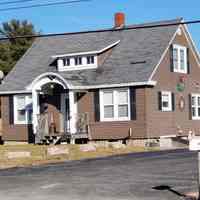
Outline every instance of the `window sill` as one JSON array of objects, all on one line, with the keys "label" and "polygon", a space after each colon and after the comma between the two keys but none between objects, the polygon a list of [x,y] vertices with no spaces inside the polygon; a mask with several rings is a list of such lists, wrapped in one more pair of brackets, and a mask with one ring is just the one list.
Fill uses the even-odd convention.
[{"label": "window sill", "polygon": [[100,122],[114,122],[125,121],[129,121],[132,119],[128,118],[119,118],[117,119],[111,118],[107,119],[101,119]]},{"label": "window sill", "polygon": [[170,110],[160,110],[163,112],[172,112],[171,108]]},{"label": "window sill", "polygon": [[192,117],[192,120],[200,120],[200,117]]},{"label": "window sill", "polygon": [[184,74],[188,74],[187,71],[178,71],[174,70],[175,73]]}]

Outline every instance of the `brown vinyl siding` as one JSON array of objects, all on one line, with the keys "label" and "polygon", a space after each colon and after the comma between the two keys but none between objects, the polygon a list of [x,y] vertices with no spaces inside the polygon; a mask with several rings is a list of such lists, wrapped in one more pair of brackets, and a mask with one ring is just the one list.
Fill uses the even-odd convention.
[{"label": "brown vinyl siding", "polygon": [[21,141],[32,142],[33,140],[32,129],[32,125],[21,125],[9,124],[9,96],[1,96],[1,100],[2,102],[1,106],[2,112],[2,139],[6,141]]},{"label": "brown vinyl siding", "polygon": [[[189,55],[190,63],[190,74],[185,74],[173,72],[170,72],[170,52],[168,51],[166,55],[162,61],[153,78],[157,83],[155,87],[151,89],[147,89],[145,90],[147,102],[146,103],[147,135],[151,137],[158,137],[162,135],[188,135],[189,130],[199,133],[200,129],[200,120],[190,120],[189,117],[190,116],[189,109],[189,94],[194,93],[200,93],[200,88],[195,87],[195,83],[200,83],[200,69],[193,54],[191,49],[189,49],[190,53]],[[175,112],[163,112],[158,110],[158,97],[157,95],[158,91],[172,91],[175,95]],[[172,44],[179,44],[184,46],[189,47],[186,37],[182,34],[181,36],[177,35],[176,36]],[[182,92],[177,91],[176,86],[179,81],[181,75],[185,75],[185,90]],[[182,112],[179,108],[179,101],[182,95],[185,101],[185,108]]]},{"label": "brown vinyl siding", "polygon": [[102,139],[120,139],[127,138],[129,135],[129,129],[132,128],[132,138],[146,138],[145,131],[146,133],[145,116],[145,89],[143,88],[139,88],[137,89],[136,90],[136,116],[137,120],[108,122],[95,122],[94,115],[94,90],[90,91],[81,97],[78,102],[78,112],[82,113],[83,112],[87,112],[89,113],[90,121],[90,133],[91,139],[95,140]]}]

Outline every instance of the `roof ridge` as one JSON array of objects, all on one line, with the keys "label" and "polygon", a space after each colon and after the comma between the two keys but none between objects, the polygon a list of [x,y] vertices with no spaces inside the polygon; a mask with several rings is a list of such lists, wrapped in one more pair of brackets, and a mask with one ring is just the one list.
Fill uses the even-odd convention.
[{"label": "roof ridge", "polygon": [[178,25],[175,23],[181,23],[183,20],[183,18],[179,17],[181,18],[178,18],[166,20],[155,21],[144,23],[135,24],[131,25],[127,25],[121,28],[109,28],[93,30],[80,31],[74,32],[69,32],[58,34],[47,34],[39,38],[59,37],[60,36],[70,35],[83,34],[91,33],[106,32],[113,32],[132,29],[140,28],[138,29],[147,28],[154,28],[150,26],[154,26],[158,25],[163,26],[165,26],[165,24],[170,23],[173,25]]},{"label": "roof ridge", "polygon": [[150,26],[157,25],[167,24],[170,23],[168,24],[178,23],[183,21],[183,17],[179,17],[177,18],[165,20],[152,21],[143,23],[134,24],[125,26],[125,28],[130,28],[147,26],[152,25]]}]

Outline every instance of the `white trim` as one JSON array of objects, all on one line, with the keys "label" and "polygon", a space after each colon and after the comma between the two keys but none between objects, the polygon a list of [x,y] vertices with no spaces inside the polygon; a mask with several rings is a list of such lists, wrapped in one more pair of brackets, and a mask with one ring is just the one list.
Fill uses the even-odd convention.
[{"label": "white trim", "polygon": [[[130,111],[130,89],[128,88],[120,88],[118,89],[103,89],[99,91],[100,105],[100,121],[104,122],[109,121],[129,121],[130,119],[131,114]],[[127,104],[128,108],[128,116],[126,117],[119,117],[118,114],[118,106],[120,105],[118,101],[118,91],[124,91],[122,90],[127,91],[127,95],[128,100]],[[104,105],[105,107],[103,96],[105,91],[109,91],[112,92],[113,96],[113,107],[114,111],[113,115],[115,115],[111,118],[105,118],[104,115]]]},{"label": "white trim", "polygon": [[200,68],[200,57],[198,49],[195,44],[189,31],[186,25],[184,24],[182,29],[185,35],[191,50],[192,50],[194,56]]},{"label": "white trim", "polygon": [[63,54],[57,55],[53,55],[52,58],[58,58],[65,57],[78,56],[85,55],[94,54],[98,54],[103,52],[111,48],[116,45],[121,41],[119,40],[115,42],[110,45],[109,45],[106,47],[100,50],[96,51],[81,52],[73,53]]},{"label": "white trim", "polygon": [[170,47],[170,46],[174,40],[177,34],[178,30],[180,27],[179,25],[176,31],[172,37],[170,41],[162,55],[158,63],[155,67],[151,75],[150,76],[149,81],[151,81],[157,70],[163,60],[167,53]]},{"label": "white trim", "polygon": [[75,134],[77,130],[76,125],[77,109],[77,105],[76,101],[75,92],[70,90],[69,93],[69,101],[70,117],[70,130],[71,134]]},{"label": "white trim", "polygon": [[[79,56],[68,58],[70,59],[70,63],[72,64],[68,65],[65,65],[64,58],[59,58],[57,61],[58,70],[59,72],[66,71],[72,71],[88,69],[96,69],[98,66],[98,62],[97,55],[89,55],[85,56]],[[94,58],[94,63],[88,64],[87,63],[87,57],[89,56],[93,56]],[[80,58],[82,59],[82,63],[81,64],[77,64],[76,66],[75,62],[75,58]]]},{"label": "white trim", "polygon": [[78,89],[82,90],[80,89],[92,89],[107,88],[118,88],[122,87],[137,86],[155,86],[157,82],[155,81],[148,81],[144,82],[131,82],[127,83],[113,84],[105,84],[99,85],[83,86],[73,86],[69,89],[74,89],[74,90]]},{"label": "white trim", "polygon": [[[172,93],[169,91],[161,91],[161,107],[163,112],[167,112],[172,111]],[[168,107],[163,107],[163,95],[167,95],[169,99],[168,100]]]},{"label": "white trim", "polygon": [[[60,82],[60,83],[64,88],[65,89],[69,88],[70,87],[72,86],[68,83],[67,82],[62,76],[56,73],[52,72],[47,72],[45,73],[44,73],[38,76],[33,80],[31,84],[30,84],[25,88],[28,90],[32,90],[35,85],[38,84],[39,81],[45,77],[51,76],[55,76]],[[50,81],[48,82],[52,82],[54,81]]]},{"label": "white trim", "polygon": [[[162,55],[158,63],[155,67],[149,79],[151,81],[157,70],[164,58],[166,54],[169,49],[170,46],[174,40],[179,30],[180,27],[181,29],[184,33],[184,35],[185,35],[191,50],[192,50],[192,52],[200,68],[200,55],[198,50],[194,42],[188,29],[186,25],[185,24],[183,25],[179,25],[176,31],[170,41],[168,45]],[[184,21],[185,20],[181,21],[184,22]],[[199,58],[196,57],[198,56]]]},{"label": "white trim", "polygon": [[[94,85],[78,86],[74,86],[70,84],[69,84],[64,78],[65,84],[67,84],[68,89],[75,90],[84,90],[91,89],[108,88],[118,88],[122,87],[137,86],[155,86],[157,83],[157,81],[135,82],[124,83],[114,84],[108,84]],[[30,90],[33,84],[33,82],[25,88],[27,88],[27,90],[15,91],[0,91],[0,94],[19,94],[28,93],[32,93],[32,91]],[[40,74],[40,78],[43,77],[43,73],[41,76]],[[44,73],[47,74],[52,74],[52,73]],[[36,82],[36,79],[33,81]]]},{"label": "white trim", "polygon": [[21,90],[17,91],[0,91],[0,95],[3,94],[31,94],[32,92],[33,91],[25,90]]}]

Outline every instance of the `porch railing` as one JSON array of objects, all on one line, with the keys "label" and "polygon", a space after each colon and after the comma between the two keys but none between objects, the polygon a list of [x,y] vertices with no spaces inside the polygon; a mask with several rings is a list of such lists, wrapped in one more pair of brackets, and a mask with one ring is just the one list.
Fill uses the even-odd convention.
[{"label": "porch railing", "polygon": [[76,114],[76,130],[77,134],[88,134],[89,130],[89,113],[78,113],[80,114]]},{"label": "porch railing", "polygon": [[[45,138],[46,137],[54,135],[59,135],[59,133],[52,133],[50,130],[50,125],[49,118],[50,118],[48,114],[44,115],[38,115],[38,123],[36,137],[37,137],[39,141]],[[75,115],[75,119],[76,133],[73,135],[78,135],[86,137],[89,133],[89,113],[79,113]],[[64,133],[66,133],[71,136],[70,127],[65,127],[70,130]],[[68,126],[70,124],[69,122]]]}]

